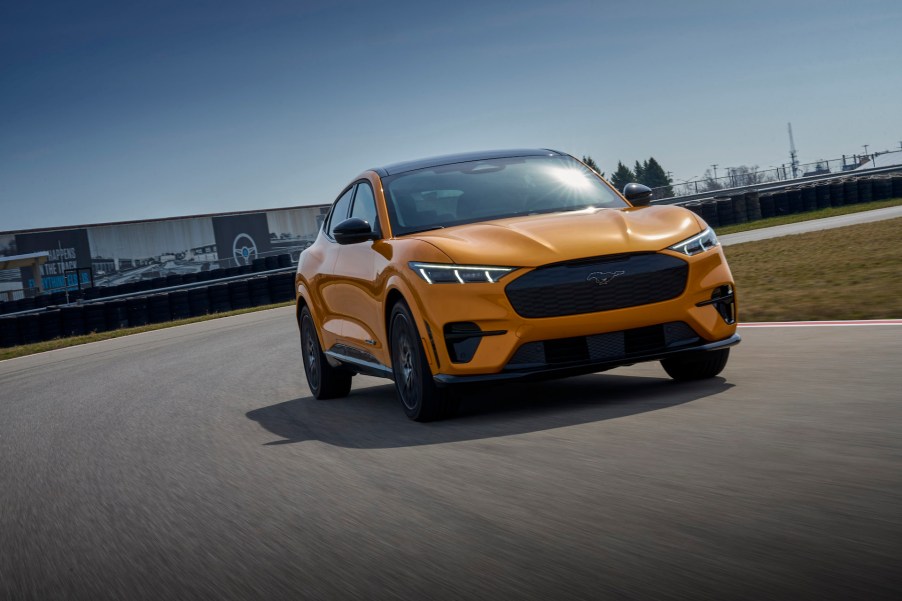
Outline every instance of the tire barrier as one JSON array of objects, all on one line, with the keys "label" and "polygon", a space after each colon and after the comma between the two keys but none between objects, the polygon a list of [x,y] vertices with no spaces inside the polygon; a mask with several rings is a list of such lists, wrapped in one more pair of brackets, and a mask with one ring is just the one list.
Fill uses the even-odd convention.
[{"label": "tire barrier", "polygon": [[733,208],[731,199],[728,197],[715,198],[715,203],[718,221],[721,227],[733,224]]},{"label": "tire barrier", "polygon": [[184,283],[184,279],[183,275],[179,274],[170,274],[165,277],[165,286],[169,287],[181,285]]},{"label": "tire barrier", "polygon": [[291,255],[287,253],[276,256],[277,260],[277,268],[286,268],[291,267],[292,264]]},{"label": "tire barrier", "polygon": [[758,192],[749,192],[745,194],[746,210],[747,220],[748,222],[759,220],[762,218],[760,199]]},{"label": "tire barrier", "polygon": [[247,280],[239,280],[230,282],[227,284],[230,303],[233,310],[240,309],[245,309],[251,307],[250,295]]},{"label": "tire barrier", "polygon": [[873,181],[869,178],[862,178],[857,180],[858,196],[858,203],[867,203],[873,201]]},{"label": "tire barrier", "polygon": [[716,205],[713,199],[706,199],[701,202],[701,210],[704,221],[710,226],[716,228],[720,226],[717,215]]},{"label": "tire barrier", "polygon": [[252,260],[252,269],[254,273],[265,271],[266,269],[266,262],[265,258],[259,257]]},{"label": "tire barrier", "polygon": [[803,212],[813,211],[817,209],[816,192],[814,186],[804,186],[801,190]]},{"label": "tire barrier", "polygon": [[108,330],[105,307],[101,304],[88,304],[84,306],[84,328],[86,333],[99,332],[103,332]]},{"label": "tire barrier", "polygon": [[825,184],[820,184],[815,187],[816,205],[816,209],[823,209],[831,207],[829,194],[830,190],[829,185]]},{"label": "tire barrier", "polygon": [[844,184],[841,182],[833,182],[829,184],[830,190],[829,194],[831,207],[840,207],[844,205]]},{"label": "tire barrier", "polygon": [[209,271],[201,271],[196,273],[196,281],[199,282],[208,281],[212,279],[215,272]]},{"label": "tire barrier", "polygon": [[273,256],[268,256],[264,258],[266,270],[273,270],[278,268],[278,261],[277,257]]},{"label": "tire barrier", "polygon": [[53,340],[62,336],[62,332],[60,310],[49,310],[38,314],[38,319],[41,341]]},{"label": "tire barrier", "polygon": [[856,181],[852,179],[843,180],[844,203],[847,205],[856,204],[858,203],[858,189]]},{"label": "tire barrier", "polygon": [[271,301],[274,303],[285,302],[295,299],[294,281],[295,273],[281,273],[267,276]]},{"label": "tire barrier", "polygon": [[898,198],[902,197],[902,175],[894,175],[892,178],[892,198]]},{"label": "tire barrier", "polygon": [[788,212],[791,214],[799,213],[804,211],[804,206],[802,200],[801,190],[798,188],[794,188],[787,191],[788,203]]},{"label": "tire barrier", "polygon": [[60,309],[61,325],[62,334],[64,337],[85,335],[84,311],[84,307],[77,305],[64,306]]},{"label": "tire barrier", "polygon": [[787,191],[782,191],[774,194],[774,216],[781,216],[790,214],[789,195]]},{"label": "tire barrier", "polygon": [[115,300],[109,302],[103,303],[105,316],[108,330],[114,330],[129,327],[130,323],[128,317],[128,312],[126,300]]},{"label": "tire barrier", "polygon": [[18,319],[14,317],[10,317],[8,318],[0,318],[0,348],[6,348],[15,346],[19,344],[18,323]]},{"label": "tire barrier", "polygon": [[207,288],[209,295],[210,309],[212,313],[224,312],[232,310],[229,294],[228,284],[213,284]]},{"label": "tire barrier", "polygon": [[147,325],[149,320],[147,297],[142,296],[129,298],[125,300],[128,317],[129,327],[135,327]]},{"label": "tire barrier", "polygon": [[873,179],[873,200],[876,201],[884,200],[892,198],[892,178],[885,176],[878,176]]},{"label": "tire barrier", "polygon": [[[67,304],[64,292],[0,303],[0,312],[9,313],[62,306],[28,314],[0,318],[0,347],[7,347],[53,339],[70,335],[78,335],[133,327],[242,308],[266,305],[295,299],[294,272],[283,272],[228,282],[136,297],[84,304]],[[83,298],[100,298],[122,293],[125,288],[135,292],[140,288],[172,284],[187,284],[215,277],[224,277],[226,269],[159,278],[107,288],[90,288],[83,291]],[[291,264],[290,255],[284,254],[272,258],[277,265]],[[253,273],[253,265],[231,268],[247,274]],[[703,203],[697,202],[694,207],[698,214],[702,213]],[[70,291],[69,300],[74,301],[79,295]],[[710,208],[717,210],[712,202]]]},{"label": "tire barrier", "polygon": [[734,196],[730,198],[733,206],[733,222],[737,224],[742,224],[748,222],[745,194]]},{"label": "tire barrier", "polygon": [[22,344],[30,344],[42,341],[40,324],[39,319],[39,314],[26,314],[18,317],[18,323],[19,339]]},{"label": "tire barrier", "polygon": [[211,309],[208,292],[208,287],[199,288],[189,289],[187,292],[189,308],[191,317],[195,317],[209,314]]},{"label": "tire barrier", "polygon": [[770,218],[775,216],[775,203],[773,194],[764,194],[759,197],[759,205],[762,219]]},{"label": "tire barrier", "polygon": [[171,317],[174,320],[184,319],[192,316],[189,301],[188,290],[177,290],[169,293],[169,302]]},{"label": "tire barrier", "polygon": [[251,305],[254,306],[259,306],[271,304],[271,299],[267,277],[256,277],[248,280],[248,287]]},{"label": "tire barrier", "polygon": [[172,320],[172,316],[169,304],[169,293],[159,293],[147,297],[147,307],[149,319],[149,323],[154,324],[167,322]]}]

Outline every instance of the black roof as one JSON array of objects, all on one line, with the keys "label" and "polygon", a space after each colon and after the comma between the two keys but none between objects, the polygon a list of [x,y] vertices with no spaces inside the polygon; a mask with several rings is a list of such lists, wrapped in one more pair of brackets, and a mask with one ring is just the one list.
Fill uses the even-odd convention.
[{"label": "black roof", "polygon": [[446,155],[396,163],[379,168],[372,169],[382,177],[422,169],[444,165],[465,162],[491,159],[530,156],[552,156],[564,154],[557,151],[546,149],[510,149],[501,150],[474,152]]}]

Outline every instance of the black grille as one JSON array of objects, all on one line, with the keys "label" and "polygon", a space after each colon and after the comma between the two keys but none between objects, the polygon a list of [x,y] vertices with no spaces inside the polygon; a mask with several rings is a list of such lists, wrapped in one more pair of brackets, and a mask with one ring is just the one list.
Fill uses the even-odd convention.
[{"label": "black grille", "polygon": [[645,253],[563,263],[538,268],[509,283],[505,289],[509,301],[519,315],[529,318],[553,317],[611,310],[659,302],[680,296],[685,288],[689,265],[679,258],[655,253]]},{"label": "black grille", "polygon": [[522,369],[529,366],[550,365],[567,363],[598,362],[677,349],[682,346],[697,342],[700,336],[685,322],[671,322],[647,327],[587,336],[526,343],[519,348],[508,364],[509,369]]}]

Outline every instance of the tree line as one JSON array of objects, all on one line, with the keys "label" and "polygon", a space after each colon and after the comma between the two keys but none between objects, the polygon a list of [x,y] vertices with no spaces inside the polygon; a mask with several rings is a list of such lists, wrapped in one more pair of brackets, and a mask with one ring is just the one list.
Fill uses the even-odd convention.
[{"label": "tree line", "polygon": [[[672,180],[664,169],[652,156],[642,162],[636,161],[632,170],[619,160],[617,168],[607,180],[618,190],[622,191],[626,184],[635,182],[647,186],[655,191],[654,198],[663,198],[673,196]],[[590,156],[583,156],[583,162],[603,177],[606,176]]]}]

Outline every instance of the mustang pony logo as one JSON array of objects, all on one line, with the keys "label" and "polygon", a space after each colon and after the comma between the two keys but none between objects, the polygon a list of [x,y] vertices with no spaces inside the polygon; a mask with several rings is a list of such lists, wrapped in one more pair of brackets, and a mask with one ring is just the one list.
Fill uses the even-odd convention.
[{"label": "mustang pony logo", "polygon": [[588,281],[593,281],[599,286],[607,284],[615,278],[626,273],[623,271],[616,271],[614,272],[594,272],[588,275],[586,279]]}]

